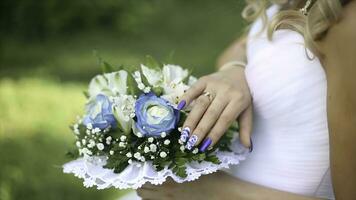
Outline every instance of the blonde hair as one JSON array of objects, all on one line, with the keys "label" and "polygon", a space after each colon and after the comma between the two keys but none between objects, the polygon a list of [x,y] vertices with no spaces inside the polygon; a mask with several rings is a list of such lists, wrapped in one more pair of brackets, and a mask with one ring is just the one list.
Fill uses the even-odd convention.
[{"label": "blonde hair", "polygon": [[[318,46],[316,42],[323,37],[331,25],[337,21],[340,18],[342,10],[342,3],[338,0],[313,0],[306,16],[300,10],[306,4],[306,0],[246,0],[247,4],[242,13],[243,18],[250,22],[251,22],[261,17],[264,23],[263,29],[267,28],[267,34],[270,40],[272,39],[273,32],[278,29],[290,29],[299,32],[304,38],[306,47],[312,50],[317,56],[321,56]],[[280,5],[281,9],[270,21],[267,21],[266,10],[271,4],[276,4]]]}]

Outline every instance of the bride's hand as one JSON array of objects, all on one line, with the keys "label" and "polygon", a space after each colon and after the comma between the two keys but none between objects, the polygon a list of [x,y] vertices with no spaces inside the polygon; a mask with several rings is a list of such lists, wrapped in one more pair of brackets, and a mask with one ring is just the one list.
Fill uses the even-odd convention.
[{"label": "bride's hand", "polygon": [[238,118],[240,129],[240,140],[243,145],[250,148],[252,145],[250,140],[250,136],[252,127],[252,116],[251,95],[245,77],[244,68],[236,66],[231,66],[215,73],[200,78],[191,88],[186,91],[179,104],[177,109],[182,109],[191,103],[195,100],[192,109],[184,123],[181,138],[182,141],[187,141],[186,148],[191,149],[201,143],[199,150],[204,151],[215,144],[230,126],[232,122]]}]

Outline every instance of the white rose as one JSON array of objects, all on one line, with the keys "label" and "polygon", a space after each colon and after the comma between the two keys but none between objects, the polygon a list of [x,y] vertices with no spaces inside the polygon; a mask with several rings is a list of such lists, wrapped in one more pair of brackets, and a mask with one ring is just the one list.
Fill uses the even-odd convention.
[{"label": "white rose", "polygon": [[162,72],[154,69],[152,69],[142,64],[141,63],[141,67],[143,75],[145,76],[149,84],[153,86],[158,85],[161,81],[162,83]]},{"label": "white rose", "polygon": [[103,75],[98,75],[96,76],[90,81],[89,86],[89,90],[88,90],[90,97],[94,97],[99,94],[102,93],[107,95],[112,96],[119,94],[126,94],[127,92],[127,72],[123,70],[121,70],[117,72],[107,73]]}]

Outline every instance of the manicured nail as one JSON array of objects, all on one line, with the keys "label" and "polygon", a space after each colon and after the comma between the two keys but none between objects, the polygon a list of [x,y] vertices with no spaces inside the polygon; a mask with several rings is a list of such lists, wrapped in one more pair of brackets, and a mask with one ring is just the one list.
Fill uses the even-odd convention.
[{"label": "manicured nail", "polygon": [[182,110],[186,104],[186,102],[187,101],[183,100],[182,101],[181,100],[177,106],[178,111],[179,110]]},{"label": "manicured nail", "polygon": [[250,139],[250,143],[249,152],[251,153],[253,150],[253,143],[251,137]]},{"label": "manicured nail", "polygon": [[190,128],[189,127],[185,127],[182,131],[181,134],[180,139],[182,142],[186,142],[189,136],[190,132]]},{"label": "manicured nail", "polygon": [[207,151],[205,150],[211,145],[212,141],[209,137],[205,139],[202,144],[199,150],[201,152]]},{"label": "manicured nail", "polygon": [[186,145],[186,148],[189,150],[191,150],[195,145],[198,139],[199,138],[195,135],[192,135],[189,139]]}]

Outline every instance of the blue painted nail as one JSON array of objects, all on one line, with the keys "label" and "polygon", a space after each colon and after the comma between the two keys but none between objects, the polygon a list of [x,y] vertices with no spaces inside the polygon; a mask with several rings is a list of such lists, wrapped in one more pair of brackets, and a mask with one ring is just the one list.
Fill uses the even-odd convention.
[{"label": "blue painted nail", "polygon": [[177,106],[178,111],[179,110],[182,110],[186,104],[186,102],[187,101],[183,100],[182,101],[181,100]]},{"label": "blue painted nail", "polygon": [[180,139],[182,142],[186,142],[189,136],[190,132],[190,128],[189,127],[185,127],[182,131],[181,134]]},{"label": "blue painted nail", "polygon": [[199,138],[195,135],[192,135],[189,139],[186,145],[186,148],[189,150],[191,150],[194,146],[196,143],[198,139]]},{"label": "blue painted nail", "polygon": [[199,150],[201,152],[203,152],[211,145],[212,141],[208,136],[203,142]]}]

